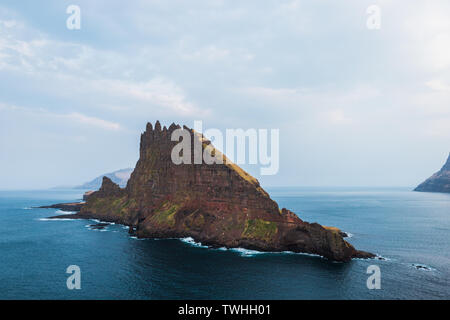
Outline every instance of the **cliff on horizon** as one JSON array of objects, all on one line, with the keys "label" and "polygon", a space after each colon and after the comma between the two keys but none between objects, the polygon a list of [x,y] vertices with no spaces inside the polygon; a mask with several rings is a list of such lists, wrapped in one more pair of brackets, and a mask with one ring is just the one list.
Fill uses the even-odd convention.
[{"label": "cliff on horizon", "polygon": [[427,192],[435,192],[450,193],[450,153],[447,161],[444,165],[439,171],[435,173],[429,178],[414,189],[414,191]]},{"label": "cliff on horizon", "polygon": [[[90,195],[76,218],[95,218],[129,225],[139,238],[178,238],[191,237],[195,240],[212,247],[243,248],[272,252],[288,251],[317,254],[335,261],[347,261],[353,258],[371,258],[373,254],[357,250],[344,239],[339,229],[306,222],[287,209],[279,209],[278,204],[263,190],[258,181],[235,164],[225,161],[221,164],[175,164],[171,161],[171,151],[178,141],[171,141],[171,133],[180,126],[173,124],[168,128],[164,127],[157,121],[154,128],[148,122],[146,130],[141,136],[140,149],[140,157],[124,190],[105,176],[100,190]],[[203,151],[207,150],[211,156],[226,159],[208,140],[191,129],[182,127],[190,133],[192,149],[196,138],[200,143]]]},{"label": "cliff on horizon", "polygon": [[125,187],[128,181],[133,170],[133,168],[127,168],[123,169],[117,170],[116,171],[104,174],[97,177],[90,181],[78,186],[74,187],[76,189],[82,189],[97,190],[101,187],[103,178],[105,176],[112,180],[113,182],[117,184],[121,187]]}]

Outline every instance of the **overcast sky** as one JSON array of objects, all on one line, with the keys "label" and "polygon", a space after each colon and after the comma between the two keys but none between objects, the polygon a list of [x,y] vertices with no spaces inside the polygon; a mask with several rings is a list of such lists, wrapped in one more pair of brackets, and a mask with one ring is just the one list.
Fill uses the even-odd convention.
[{"label": "overcast sky", "polygon": [[[275,176],[259,176],[259,166],[244,166],[266,186],[415,186],[440,168],[447,158],[450,148],[450,6],[449,0],[413,1],[350,0],[268,1],[174,1],[60,1],[2,0],[0,9],[0,189],[29,189],[78,184],[106,172],[135,165],[138,157],[139,137],[147,122],[159,120],[167,126],[172,122],[193,126],[193,120],[203,120],[203,128],[280,128],[280,170]],[[70,30],[66,28],[67,6],[75,4],[81,8],[81,30]],[[381,30],[367,29],[367,8],[374,4],[381,8]]]}]

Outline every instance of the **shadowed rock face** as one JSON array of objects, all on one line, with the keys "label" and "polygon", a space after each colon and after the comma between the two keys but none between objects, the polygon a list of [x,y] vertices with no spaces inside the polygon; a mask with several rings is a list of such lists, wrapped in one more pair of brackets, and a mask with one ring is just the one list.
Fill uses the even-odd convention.
[{"label": "shadowed rock face", "polygon": [[414,191],[429,192],[435,192],[450,193],[450,154],[447,161],[440,171],[439,171],[434,174],[424,182],[417,187]]},{"label": "shadowed rock face", "polygon": [[193,161],[195,143],[199,142],[202,150],[216,157],[223,157],[224,164],[174,164],[171,159],[172,148],[179,142],[170,141],[172,132],[180,127],[173,124],[167,129],[156,122],[155,129],[149,123],[146,130],[141,136],[140,157],[125,189],[122,189],[105,176],[100,190],[91,194],[78,215],[79,218],[87,217],[122,223],[134,227],[138,237],[159,238],[190,237],[207,245],[215,247],[240,247],[264,251],[291,251],[318,254],[335,261],[347,261],[354,257],[369,258],[375,255],[357,250],[342,238],[342,234],[338,228],[323,227],[318,224],[305,222],[292,212],[286,209],[280,210],[278,206],[261,187],[258,181],[236,165],[231,163],[203,137],[187,127],[182,128],[191,134],[192,148],[191,156]]}]

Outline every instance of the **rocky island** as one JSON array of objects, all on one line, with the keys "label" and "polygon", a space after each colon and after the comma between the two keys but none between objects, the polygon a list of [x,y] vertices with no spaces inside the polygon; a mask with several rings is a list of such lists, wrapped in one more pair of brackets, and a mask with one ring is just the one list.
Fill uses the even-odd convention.
[{"label": "rocky island", "polygon": [[432,176],[415,188],[414,191],[427,192],[433,192],[450,193],[450,153],[447,161],[441,169],[441,170],[432,175]]},{"label": "rocky island", "polygon": [[178,238],[191,237],[196,241],[212,247],[243,248],[271,252],[290,251],[294,252],[316,254],[334,261],[348,261],[354,258],[373,258],[373,254],[357,250],[342,237],[346,235],[338,229],[304,221],[288,209],[280,209],[255,178],[230,161],[206,139],[202,135],[187,127],[181,128],[191,133],[191,139],[200,141],[203,150],[207,149],[210,155],[222,157],[227,160],[220,164],[174,164],[171,160],[171,151],[178,141],[171,141],[171,133],[181,127],[173,124],[168,128],[162,128],[158,121],[154,127],[148,122],[146,130],[141,136],[140,147],[140,157],[125,188],[121,188],[107,177],[103,177],[101,188],[89,195],[78,213],[71,215],[64,215],[64,218],[96,219],[124,224],[139,238]]}]

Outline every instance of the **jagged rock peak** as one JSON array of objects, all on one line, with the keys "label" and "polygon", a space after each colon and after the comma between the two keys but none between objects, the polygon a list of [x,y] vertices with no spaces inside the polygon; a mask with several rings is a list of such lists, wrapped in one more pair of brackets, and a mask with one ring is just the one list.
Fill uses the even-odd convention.
[{"label": "jagged rock peak", "polygon": [[160,132],[161,130],[161,125],[158,119],[155,124],[155,130],[156,132]]},{"label": "jagged rock peak", "polygon": [[147,123],[145,133],[144,131],[141,135],[141,147],[146,145],[152,141],[155,140],[165,139],[164,137],[170,136],[176,129],[181,129],[180,125],[173,123],[168,127],[164,125],[161,129],[161,125],[160,121],[156,121],[154,126],[149,122]]},{"label": "jagged rock peak", "polygon": [[114,183],[111,179],[105,176],[104,176],[102,180],[102,184],[98,192],[104,195],[116,195],[122,192],[123,191],[118,184]]},{"label": "jagged rock peak", "polygon": [[180,126],[175,124],[173,121],[171,125],[170,125],[168,130],[170,131],[168,132],[173,132],[175,130],[180,128]]},{"label": "jagged rock peak", "polygon": [[[145,130],[144,134],[147,133],[151,134],[159,132],[167,132],[171,133],[177,129],[181,129],[181,127],[180,125],[175,123],[176,122],[172,122],[169,127],[165,126],[161,127],[161,123],[157,120],[154,127],[153,126],[151,122],[148,122],[146,127]],[[191,129],[185,126],[182,128],[192,131]]]}]

